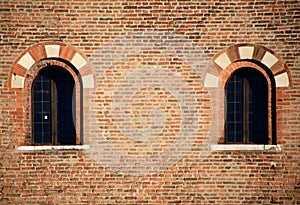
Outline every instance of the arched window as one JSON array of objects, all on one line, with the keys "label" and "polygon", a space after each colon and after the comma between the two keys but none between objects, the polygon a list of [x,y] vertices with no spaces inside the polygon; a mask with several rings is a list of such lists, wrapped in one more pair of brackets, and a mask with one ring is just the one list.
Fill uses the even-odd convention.
[{"label": "arched window", "polygon": [[225,127],[225,142],[228,143],[269,144],[268,130],[269,128],[268,117],[268,100],[269,96],[268,87],[268,82],[264,75],[258,70],[251,68],[240,68],[234,72],[227,82],[225,89],[225,109],[226,107],[225,114],[226,118]]},{"label": "arched window", "polygon": [[76,103],[74,92],[75,81],[71,74],[65,69],[58,66],[48,65],[39,72],[33,83],[32,90],[32,106],[33,128],[33,144],[39,144],[76,145],[76,131],[74,122],[76,122],[75,117],[75,101]]}]

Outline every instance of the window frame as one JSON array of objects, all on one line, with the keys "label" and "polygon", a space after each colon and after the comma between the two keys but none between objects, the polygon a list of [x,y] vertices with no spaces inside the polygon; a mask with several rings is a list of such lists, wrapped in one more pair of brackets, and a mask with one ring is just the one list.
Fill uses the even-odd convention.
[{"label": "window frame", "polygon": [[[268,84],[267,80],[263,74],[259,71],[255,69],[248,67],[243,67],[234,71],[228,79],[225,86],[225,99],[224,103],[225,111],[225,144],[266,144],[264,143],[257,143],[253,142],[258,140],[257,139],[255,135],[251,142],[251,137],[250,135],[253,130],[251,132],[251,125],[250,127],[251,122],[250,118],[251,116],[250,112],[251,112],[250,104],[253,103],[254,97],[251,100],[250,95],[251,91],[250,90],[250,83],[249,78],[256,76],[259,80],[263,80],[262,85],[267,87],[262,89],[266,89],[263,94],[266,94],[267,98],[262,100],[263,106],[266,110],[264,114],[264,120],[263,122],[267,124],[267,129],[269,128],[268,117],[269,110],[268,107],[268,99],[269,93],[268,88]],[[242,114],[242,118],[237,122],[241,122],[242,126],[241,135],[241,141],[234,140],[229,142],[228,135],[230,135],[227,130],[228,126],[228,118],[227,120],[228,114],[228,109],[229,103],[233,103],[228,101],[228,93],[230,93],[229,89],[229,83],[237,83],[233,77],[240,78],[241,91],[240,96],[242,106],[240,110]],[[239,94],[231,91],[232,95],[235,97]],[[265,140],[270,141],[268,136],[264,136]],[[254,113],[253,116],[257,115],[257,113]],[[259,122],[255,122],[256,125]],[[268,135],[268,129],[266,134]],[[234,102],[235,104],[235,99]]]},{"label": "window frame", "polygon": [[[32,72],[28,74],[26,83],[28,86],[27,93],[29,93],[28,97],[26,97],[29,106],[26,108],[27,112],[26,119],[28,119],[27,128],[27,136],[25,140],[25,144],[36,146],[70,146],[83,145],[83,111],[82,113],[83,107],[83,92],[82,79],[80,74],[74,66],[69,62],[62,59],[52,58],[48,58],[50,59],[45,59],[38,62],[32,67],[31,71]],[[72,77],[74,81],[74,85],[75,89],[74,93],[76,96],[76,101],[74,106],[76,115],[75,124],[75,143],[70,145],[63,145],[55,143],[47,144],[38,144],[34,143],[33,128],[33,99],[32,90],[34,83],[35,79],[37,78],[40,71],[47,66],[55,66],[59,67],[69,73]]]},{"label": "window frame", "polygon": [[[71,111],[72,115],[72,123],[76,122],[76,117],[75,106],[73,103],[74,97],[76,102],[76,95],[74,96],[74,89],[76,89],[75,85],[75,81],[72,75],[66,70],[59,66],[49,65],[40,70],[35,79],[31,90],[32,100],[32,122],[33,144],[38,145],[62,145],[59,141],[58,137],[59,129],[58,124],[62,119],[59,118],[58,114],[60,110],[59,106],[60,106],[59,102],[63,101],[69,103],[72,107]],[[50,143],[43,141],[43,137],[41,143],[37,142],[35,136],[35,122],[43,124],[43,122],[35,121],[35,104],[42,103],[42,105],[44,101],[39,102],[35,100],[35,95],[38,91],[42,92],[49,91],[49,105],[50,111],[49,115],[50,131]],[[58,78],[64,76],[62,77],[68,81],[64,81],[72,84],[72,90],[67,91],[72,93],[71,98],[62,99],[58,96],[62,94],[63,90],[59,91],[59,85]],[[45,78],[49,77],[48,81],[50,85],[48,89],[35,90],[35,86],[38,80],[42,80],[41,84],[45,82],[41,79],[41,77]],[[76,141],[76,127],[72,125],[69,131],[74,132],[74,136],[70,136],[74,142],[67,143],[63,145],[74,145]]]},{"label": "window frame", "polygon": [[[233,72],[234,72],[238,69],[245,67],[247,67],[255,69],[261,72],[266,79],[268,83],[268,133],[269,145],[276,145],[277,143],[276,119],[276,91],[275,78],[272,72],[267,66],[260,62],[256,60],[250,59],[245,59],[241,60],[238,60],[234,62],[227,67],[221,72],[220,71],[219,83],[221,87],[218,87],[224,90],[219,93],[223,93],[221,96],[224,100],[225,96],[225,89],[227,81],[229,80]],[[223,132],[223,133],[219,141],[219,143],[224,144],[226,144],[225,133],[225,126]],[[225,111],[224,114],[224,124],[226,119]]]}]

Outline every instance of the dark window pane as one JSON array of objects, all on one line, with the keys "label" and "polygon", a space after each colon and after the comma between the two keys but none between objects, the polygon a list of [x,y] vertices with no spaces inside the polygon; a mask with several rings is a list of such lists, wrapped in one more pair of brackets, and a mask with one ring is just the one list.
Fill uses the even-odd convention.
[{"label": "dark window pane", "polygon": [[61,74],[56,76],[56,80],[55,80],[57,92],[58,93],[57,98],[57,114],[58,120],[57,133],[58,131],[57,142],[60,144],[75,144],[75,138],[76,140],[75,133],[75,127],[73,121],[73,112],[72,114],[73,108],[73,98],[74,80],[72,76],[68,73],[66,71],[61,73]]},{"label": "dark window pane", "polygon": [[48,88],[50,89],[45,91],[44,89],[42,94],[43,96],[43,101],[51,102],[51,88]]},{"label": "dark window pane", "polygon": [[42,106],[43,108],[42,103],[38,102],[34,102],[34,105],[33,103],[35,113],[41,113],[42,111]]},{"label": "dark window pane", "polygon": [[[33,106],[33,127],[34,143],[39,144],[47,144],[55,142],[59,144],[75,144],[76,138],[76,133],[72,113],[75,103],[73,103],[73,98],[74,80],[70,73],[64,69],[54,66],[50,66],[41,70],[38,76],[35,80],[32,88]],[[52,133],[57,133],[57,136],[52,136]]]},{"label": "dark window pane", "polygon": [[46,72],[42,71],[34,82],[33,87],[33,118],[34,122],[33,127],[34,143],[41,144],[47,144],[51,143],[51,108],[50,104],[51,92],[51,87],[49,86],[51,82],[50,76],[48,72]]},{"label": "dark window pane", "polygon": [[38,91],[35,91],[34,93],[34,97],[33,95],[35,102],[42,101],[42,92]]},{"label": "dark window pane", "polygon": [[266,80],[264,76],[258,72],[247,76],[249,81],[249,121],[252,121],[249,124],[249,142],[260,144],[268,144],[268,137],[267,139],[268,131],[268,85]]},{"label": "dark window pane", "polygon": [[41,122],[43,118],[43,117],[42,113],[35,112],[34,115],[34,122]]},{"label": "dark window pane", "polygon": [[[34,133],[41,133],[43,130],[42,123],[34,123]],[[38,136],[34,136],[37,138],[38,140]]]},{"label": "dark window pane", "polygon": [[51,134],[50,132],[44,132],[43,135],[43,144],[48,144],[52,143],[52,139]]},{"label": "dark window pane", "polygon": [[41,132],[36,132],[35,130],[34,137],[34,142],[38,144],[39,144],[43,143],[43,139],[42,141],[43,137],[43,133]]},{"label": "dark window pane", "polygon": [[226,96],[226,113],[225,136],[227,142],[232,143],[242,143],[240,142],[249,143],[266,144],[268,141],[268,83],[264,76],[257,70],[249,68],[243,68],[234,72],[232,76],[227,83],[225,88]]}]

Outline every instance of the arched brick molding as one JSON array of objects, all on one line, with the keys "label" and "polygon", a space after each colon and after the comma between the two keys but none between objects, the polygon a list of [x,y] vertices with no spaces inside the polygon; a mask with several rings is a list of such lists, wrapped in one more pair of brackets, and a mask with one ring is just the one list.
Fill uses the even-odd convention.
[{"label": "arched brick molding", "polygon": [[267,67],[272,73],[275,79],[276,87],[289,87],[291,84],[291,76],[289,71],[286,65],[281,57],[280,57],[271,50],[263,46],[254,44],[244,43],[240,43],[242,44],[237,44],[224,49],[215,55],[212,59],[210,65],[215,69],[209,68],[205,78],[205,87],[218,87],[220,75],[224,71],[232,64],[239,61],[252,61],[261,63]]},{"label": "arched brick molding", "polygon": [[56,65],[65,69],[73,76],[76,86],[76,91],[80,97],[76,98],[76,116],[81,116],[76,119],[75,125],[76,129],[76,144],[82,144],[83,142],[82,134],[83,130],[83,110],[90,106],[83,103],[83,101],[88,93],[95,88],[95,77],[90,64],[86,56],[77,50],[72,46],[59,42],[43,42],[31,46],[19,55],[12,67],[8,77],[8,87],[13,89],[22,90],[22,104],[24,107],[23,124],[24,122],[24,134],[18,145],[32,145],[32,127],[31,104],[31,89],[33,81],[40,70],[48,65]]},{"label": "arched brick molding", "polygon": [[78,51],[72,46],[59,42],[44,42],[33,45],[26,50],[18,57],[13,65],[8,77],[8,87],[13,88],[24,88],[24,83],[26,74],[32,67],[35,63],[45,59],[60,59],[68,62],[72,64],[77,70],[81,76],[82,80],[82,84],[83,88],[95,88],[94,82],[95,82],[93,73],[86,57],[82,53]]},{"label": "arched brick molding", "polygon": [[[264,46],[246,43],[241,44],[237,44],[224,49],[215,55],[211,60],[207,70],[204,83],[206,88],[213,91],[215,89],[219,91],[219,98],[224,100],[224,89],[227,81],[235,70],[244,67],[250,67],[259,70],[266,78],[268,82],[269,92],[270,94],[268,98],[268,125],[269,129],[268,134],[269,139],[269,144],[277,144],[276,133],[276,110],[277,88],[286,88],[291,86],[291,77],[290,72],[282,58],[269,49]],[[221,108],[219,116],[224,116],[224,110]],[[224,143],[224,136],[221,136],[219,143]],[[222,104],[222,100],[220,100],[220,105]]]}]

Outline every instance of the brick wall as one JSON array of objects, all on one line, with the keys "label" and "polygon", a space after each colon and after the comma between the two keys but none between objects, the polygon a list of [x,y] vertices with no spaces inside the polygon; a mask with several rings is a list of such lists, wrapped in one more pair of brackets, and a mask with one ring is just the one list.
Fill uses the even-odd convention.
[{"label": "brick wall", "polygon": [[[0,57],[1,61],[0,72],[0,204],[258,204],[300,204],[299,164],[300,106],[300,53],[298,43],[300,39],[300,2],[295,0],[275,1],[271,0],[207,1],[155,1],[35,1],[1,0],[0,5]],[[288,87],[276,87],[277,144],[281,145],[282,150],[232,151],[220,151],[204,152],[208,137],[212,133],[219,133],[209,128],[217,122],[212,122],[213,100],[209,97],[212,91],[204,86],[204,74],[195,72],[192,65],[177,56],[175,51],[162,52],[164,45],[150,41],[145,42],[154,46],[137,53],[133,51],[142,46],[128,43],[129,36],[148,32],[162,35],[168,33],[171,37],[178,36],[186,43],[200,50],[202,58],[194,60],[207,72],[205,65],[229,47],[239,43],[246,43],[263,46],[276,54],[283,62],[280,68],[288,72],[290,82]],[[61,45],[60,57],[72,61],[76,52],[83,56],[89,64],[79,72],[84,76],[94,75],[95,87],[85,86],[83,95],[86,115],[96,117],[96,121],[85,121],[83,143],[102,142],[92,139],[100,135],[113,146],[113,151],[106,153],[108,160],[96,154],[98,150],[83,150],[73,149],[29,151],[16,151],[19,146],[31,144],[30,82],[38,70],[15,67],[21,56],[38,43]],[[182,121],[180,103],[184,96],[179,96],[161,87],[166,82],[148,82],[153,88],[143,88],[141,82],[125,77],[134,71],[142,68],[167,70],[165,79],[178,77],[174,84],[183,82],[192,91],[197,107],[198,131],[184,144],[177,143]],[[157,108],[165,113],[165,127],[158,137],[138,141],[131,139],[123,129],[127,124],[116,120],[115,114],[111,107],[116,103],[113,92],[122,88],[127,83],[138,82],[141,87],[131,100],[128,111],[136,129],[149,129],[151,110]],[[101,55],[107,46],[115,45],[119,49],[122,42],[127,50],[122,50],[122,58],[103,61]],[[24,88],[12,88],[11,81],[14,73],[25,78]],[[34,50],[30,51],[35,60],[42,61],[45,55],[37,45]],[[162,156],[168,159],[158,166],[152,161],[155,156]],[[138,174],[134,174],[134,161],[144,159],[143,163],[137,164]],[[100,65],[108,65],[104,76]],[[173,158],[167,158],[173,156],[164,151],[177,151]],[[139,37],[132,42],[143,44]],[[149,162],[153,162],[154,166],[141,166]],[[91,110],[88,103],[95,105],[95,110]],[[151,172],[148,168],[160,168]],[[119,160],[120,164],[114,164],[114,160]],[[180,152],[180,147],[188,148]],[[126,157],[118,155],[126,152]],[[208,71],[214,73],[219,69]]]}]

